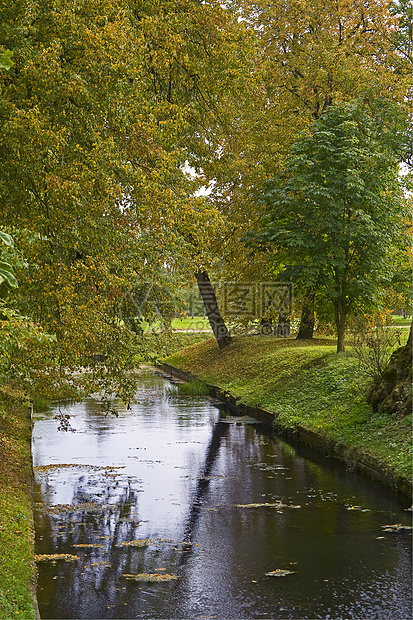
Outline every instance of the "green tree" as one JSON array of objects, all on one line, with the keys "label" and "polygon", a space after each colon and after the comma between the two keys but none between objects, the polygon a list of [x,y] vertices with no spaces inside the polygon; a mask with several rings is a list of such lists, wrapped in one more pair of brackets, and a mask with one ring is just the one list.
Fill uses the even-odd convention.
[{"label": "green tree", "polygon": [[269,182],[263,200],[267,206],[268,212],[257,240],[272,252],[277,265],[282,265],[281,270],[301,286],[311,287],[317,291],[319,308],[324,300],[331,304],[337,335],[337,352],[343,351],[347,316],[378,305],[384,292],[389,286],[398,262],[394,257],[407,254],[409,239],[407,222],[408,210],[398,175],[398,160],[389,145],[392,139],[402,139],[404,124],[398,125],[384,101],[376,102],[371,110],[359,100],[345,104],[331,106],[294,144],[283,177]]},{"label": "green tree", "polygon": [[[227,225],[219,229],[208,243],[218,259],[213,263],[219,276],[228,280],[274,279],[262,254],[252,262],[242,241],[244,235],[258,226],[262,213],[258,198],[265,180],[281,172],[284,160],[299,131],[305,130],[331,103],[350,100],[371,87],[378,96],[384,94],[402,102],[411,79],[411,72],[401,65],[396,78],[395,69],[400,59],[394,48],[393,42],[383,36],[383,31],[397,32],[397,17],[389,9],[387,2],[364,1],[340,2],[293,0],[259,0],[255,2],[233,1],[225,3],[225,11],[212,3],[201,4],[208,9],[209,28],[201,32],[199,28],[203,12],[197,8],[197,23],[205,44],[190,55],[193,86],[189,87],[188,78],[176,69],[171,80],[164,74],[162,93],[170,95],[167,86],[172,83],[172,97],[185,98],[191,110],[186,138],[191,147],[188,158],[199,174],[199,179],[212,188],[208,203],[219,209]],[[309,307],[315,291],[308,291]],[[219,31],[213,29],[218,23]]]},{"label": "green tree", "polygon": [[[197,270],[194,260],[202,255],[202,244],[194,245],[190,239],[203,239],[215,225],[215,214],[200,201],[192,198],[194,183],[181,170],[187,157],[181,142],[186,133],[189,111],[182,102],[162,96],[155,73],[167,72],[173,51],[179,60],[186,30],[167,36],[179,19],[189,19],[179,2],[171,3],[177,10],[176,21],[167,22],[163,3],[96,0],[75,4],[58,0],[37,0],[29,5],[19,1],[0,8],[0,40],[14,52],[15,65],[0,76],[0,224],[10,231],[15,230],[16,244],[26,257],[30,268],[18,270],[19,288],[12,300],[14,308],[57,337],[46,355],[30,348],[25,354],[30,361],[33,385],[47,381],[50,395],[62,385],[93,390],[86,375],[72,374],[80,367],[94,366],[95,387],[116,392],[127,398],[134,392],[128,371],[135,366],[135,354],[147,355],[149,347],[140,327],[141,318],[151,318],[160,309],[166,324],[174,312],[166,293],[171,276],[177,286],[184,276]],[[38,232],[36,242],[28,244],[20,230]],[[161,48],[162,35],[168,54]],[[187,1],[188,9],[197,4]]]}]

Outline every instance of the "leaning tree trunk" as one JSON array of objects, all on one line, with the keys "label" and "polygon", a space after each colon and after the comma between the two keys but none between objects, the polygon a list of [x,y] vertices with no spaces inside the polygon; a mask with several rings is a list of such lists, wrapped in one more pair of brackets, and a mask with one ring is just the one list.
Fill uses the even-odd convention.
[{"label": "leaning tree trunk", "polygon": [[304,303],[302,311],[298,334],[297,333],[296,339],[312,339],[314,330],[315,321],[314,308],[315,294],[312,289],[308,289],[305,294]]},{"label": "leaning tree trunk", "polygon": [[215,293],[211,283],[207,271],[199,271],[196,275],[197,284],[204,304],[206,314],[208,318],[219,348],[222,349],[231,344],[232,340],[221,314],[218,305]]}]

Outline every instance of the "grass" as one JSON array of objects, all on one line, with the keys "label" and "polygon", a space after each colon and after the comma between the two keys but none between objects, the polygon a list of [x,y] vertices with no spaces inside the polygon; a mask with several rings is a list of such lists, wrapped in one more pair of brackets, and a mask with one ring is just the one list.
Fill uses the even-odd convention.
[{"label": "grass", "polygon": [[0,618],[8,618],[29,620],[36,618],[33,603],[33,596],[35,580],[35,572],[33,559],[34,547],[34,536],[31,491],[30,421],[23,406],[4,405],[0,417],[0,580]]},{"label": "grass", "polygon": [[[173,331],[194,331],[211,330],[210,325],[208,319],[200,316],[196,316],[193,318],[185,316],[185,317],[173,319],[171,325]],[[161,328],[160,322],[155,322],[150,324],[146,321],[142,321],[142,327],[145,332],[149,332],[153,330],[156,332]]]},{"label": "grass", "polygon": [[376,415],[366,401],[367,381],[359,371],[357,361],[349,351],[344,354],[336,354],[335,340],[327,338],[304,341],[270,338],[264,336],[236,337],[232,345],[220,352],[213,339],[196,344],[170,357],[166,361],[172,365],[189,371],[203,381],[218,385],[241,397],[246,404],[253,405],[257,404],[278,414],[278,421],[284,426],[293,428],[296,424],[322,435],[329,441],[340,447],[344,447],[349,458],[355,453],[372,456],[384,470],[404,479],[411,479],[412,447],[412,416],[401,418],[384,414]]},{"label": "grass", "polygon": [[180,351],[184,348],[196,343],[201,342],[210,337],[210,333],[200,332],[196,333],[182,332],[173,332],[167,336],[169,337],[160,337],[153,333],[148,333],[146,337],[148,341],[147,351],[143,355],[136,356],[135,360],[137,364],[150,362],[151,363]]},{"label": "grass", "polygon": [[209,395],[209,390],[205,382],[197,380],[191,381],[177,384],[177,392],[171,390],[170,393],[171,396],[177,395],[181,396],[200,397],[204,397]]},{"label": "grass", "polygon": [[412,322],[412,316],[406,316],[406,318],[404,318],[400,315],[396,315],[395,314],[391,315],[392,324],[399,326],[405,326],[410,327],[410,326]]},{"label": "grass", "polygon": [[177,318],[172,321],[172,330],[191,330],[195,331],[202,330],[206,330],[211,331],[209,320],[205,318],[199,316],[193,318],[187,317],[181,318]]}]

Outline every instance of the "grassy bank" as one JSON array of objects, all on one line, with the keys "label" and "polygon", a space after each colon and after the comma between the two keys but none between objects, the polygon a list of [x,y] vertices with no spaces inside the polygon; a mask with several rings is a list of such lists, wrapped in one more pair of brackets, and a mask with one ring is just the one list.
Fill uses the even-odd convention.
[{"label": "grassy bank", "polygon": [[29,620],[36,618],[33,606],[34,577],[35,573],[33,561],[34,532],[33,527],[31,484],[30,421],[26,412],[26,407],[3,405],[0,415],[0,618]]},{"label": "grassy bank", "polygon": [[350,353],[337,354],[334,340],[328,338],[311,341],[299,341],[292,339],[278,339],[261,336],[238,337],[230,347],[220,352],[213,339],[196,344],[170,357],[165,361],[174,366],[189,371],[202,380],[222,387],[241,397],[248,406],[257,404],[278,414],[278,420],[283,426],[294,427],[296,423],[305,428],[318,433],[341,448],[345,447],[349,458],[356,452],[360,455],[370,455],[379,462],[383,471],[407,480],[411,478],[412,460],[412,416],[401,418],[384,414],[374,414],[365,400],[367,382],[358,369],[358,362]]}]

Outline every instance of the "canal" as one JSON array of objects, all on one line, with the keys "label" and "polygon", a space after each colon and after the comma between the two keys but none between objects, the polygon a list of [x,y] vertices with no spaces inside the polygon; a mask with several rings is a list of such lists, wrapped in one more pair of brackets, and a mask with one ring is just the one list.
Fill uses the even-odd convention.
[{"label": "canal", "polygon": [[129,410],[119,405],[117,417],[103,413],[99,400],[90,399],[68,407],[71,427],[67,432],[58,431],[57,409],[35,415],[32,446],[35,471],[35,519],[38,568],[38,599],[41,618],[91,619],[122,618],[185,619],[204,618],[233,619],[278,618],[317,619],[375,619],[404,620],[412,618],[411,575],[412,556],[410,503],[328,460],[310,456],[272,436],[263,425],[228,415],[207,398],[184,397],[164,378],[149,370],[142,372],[137,403]]}]

